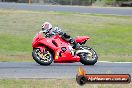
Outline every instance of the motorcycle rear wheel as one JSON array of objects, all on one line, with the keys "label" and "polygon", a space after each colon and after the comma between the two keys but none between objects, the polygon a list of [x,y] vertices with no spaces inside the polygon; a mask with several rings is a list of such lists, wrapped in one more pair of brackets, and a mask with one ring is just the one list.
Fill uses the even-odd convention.
[{"label": "motorcycle rear wheel", "polygon": [[33,58],[38,64],[43,65],[50,65],[51,64],[53,60],[53,56],[51,52],[47,49],[44,50],[44,52],[41,52],[40,49],[33,49],[32,56]]},{"label": "motorcycle rear wheel", "polygon": [[92,48],[88,47],[83,47],[84,49],[89,50],[89,53],[84,53],[84,52],[79,54],[80,58],[80,62],[85,65],[93,65],[97,62],[98,58],[97,54]]}]

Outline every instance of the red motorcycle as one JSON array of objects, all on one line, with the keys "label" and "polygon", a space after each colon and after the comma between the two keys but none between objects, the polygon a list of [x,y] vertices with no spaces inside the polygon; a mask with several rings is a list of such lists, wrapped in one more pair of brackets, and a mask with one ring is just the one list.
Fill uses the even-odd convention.
[{"label": "red motorcycle", "polygon": [[33,58],[38,64],[43,65],[50,65],[54,60],[54,63],[67,63],[80,62],[85,65],[94,65],[97,61],[98,57],[96,53],[92,48],[85,46],[83,46],[89,38],[88,36],[79,36],[75,38],[75,40],[78,44],[79,45],[78,49],[73,49],[71,44],[64,39],[63,38],[59,33],[55,35],[54,35],[51,37],[46,37],[48,38],[43,37],[38,33],[33,39],[32,45],[33,49],[32,56]]}]

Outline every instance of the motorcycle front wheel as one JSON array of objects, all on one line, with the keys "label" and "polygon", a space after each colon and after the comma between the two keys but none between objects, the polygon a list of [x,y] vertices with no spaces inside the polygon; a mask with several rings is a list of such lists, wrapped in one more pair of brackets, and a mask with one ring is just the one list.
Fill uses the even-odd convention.
[{"label": "motorcycle front wheel", "polygon": [[51,64],[53,60],[53,56],[51,52],[47,49],[44,49],[44,52],[41,52],[40,49],[33,49],[32,56],[35,61],[39,64],[42,65],[50,65]]},{"label": "motorcycle front wheel", "polygon": [[97,54],[92,48],[88,47],[82,47],[90,52],[87,53],[83,52],[79,54],[80,58],[80,62],[85,65],[93,65],[97,62],[98,58]]}]

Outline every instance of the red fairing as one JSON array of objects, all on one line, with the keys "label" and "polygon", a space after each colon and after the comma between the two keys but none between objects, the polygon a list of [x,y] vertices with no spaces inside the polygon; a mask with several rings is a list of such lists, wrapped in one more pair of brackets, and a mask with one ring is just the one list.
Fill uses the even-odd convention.
[{"label": "red fairing", "polygon": [[35,47],[38,41],[42,39],[43,38],[39,33],[37,34],[36,35],[33,39],[32,43],[32,47]]},{"label": "red fairing", "polygon": [[77,36],[75,40],[76,42],[80,43],[84,42],[90,38],[87,36]]},{"label": "red fairing", "polygon": [[[71,49],[70,51],[69,46],[70,45],[67,41],[63,40],[59,35],[54,36],[50,38],[47,38],[43,37],[38,33],[33,39],[32,45],[33,49],[38,48],[41,50],[42,53],[45,47],[48,47],[48,49],[52,50],[54,54],[53,53],[54,57],[54,62],[58,63],[73,62],[78,62],[80,61],[80,57],[76,55],[74,57],[71,53]],[[79,36],[75,39],[77,43],[78,42],[82,42],[89,39],[89,37],[85,36]],[[62,48],[65,47],[66,51],[62,51]]]},{"label": "red fairing", "polygon": [[[52,50],[56,50],[58,48],[51,42],[54,41],[54,38],[52,37],[52,38],[46,38],[41,36],[39,33],[34,38],[32,43],[32,46],[33,48],[40,48],[41,52],[43,51],[44,47],[48,47],[51,48]],[[40,47],[41,47],[41,48]]]}]

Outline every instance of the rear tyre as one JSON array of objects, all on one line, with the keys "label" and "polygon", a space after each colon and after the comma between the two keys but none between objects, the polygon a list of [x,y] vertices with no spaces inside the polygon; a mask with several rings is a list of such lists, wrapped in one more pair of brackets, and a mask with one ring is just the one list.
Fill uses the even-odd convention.
[{"label": "rear tyre", "polygon": [[44,52],[41,52],[40,49],[33,49],[32,56],[33,58],[38,64],[43,65],[50,65],[51,64],[53,60],[53,56],[51,52],[49,51],[51,50],[45,49],[44,48]]},{"label": "rear tyre", "polygon": [[97,62],[98,58],[97,54],[96,53],[92,48],[88,47],[82,47],[90,52],[86,53],[81,53],[79,54],[80,58],[80,62],[85,65],[93,65]]}]

